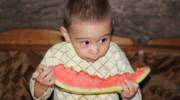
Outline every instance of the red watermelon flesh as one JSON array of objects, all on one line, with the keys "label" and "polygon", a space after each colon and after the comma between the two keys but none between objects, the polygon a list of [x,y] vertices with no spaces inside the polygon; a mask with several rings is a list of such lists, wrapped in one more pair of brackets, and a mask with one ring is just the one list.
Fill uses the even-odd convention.
[{"label": "red watermelon flesh", "polygon": [[57,87],[61,88],[66,91],[69,92],[77,94],[94,94],[109,93],[116,92],[122,90],[123,90],[122,83],[123,85],[123,81],[125,78],[136,82],[139,83],[149,74],[151,68],[147,67],[138,68],[135,73],[131,73],[115,74],[117,75],[110,76],[107,78],[101,78],[97,76],[93,75],[89,75],[88,73],[82,71],[78,72],[77,72],[72,69],[68,67],[66,67],[62,64],[61,64],[59,65],[58,65],[53,69],[54,75],[56,79],[55,84]]}]

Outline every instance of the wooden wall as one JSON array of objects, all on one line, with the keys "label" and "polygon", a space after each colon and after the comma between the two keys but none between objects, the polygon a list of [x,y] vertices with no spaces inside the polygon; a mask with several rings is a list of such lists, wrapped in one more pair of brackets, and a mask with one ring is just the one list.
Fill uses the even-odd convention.
[{"label": "wooden wall", "polygon": [[[115,34],[117,34],[130,37],[132,38],[139,43],[140,42],[144,42],[148,40],[156,38],[173,37],[180,37],[180,1],[178,0],[109,0],[112,6],[114,15],[115,23]],[[58,29],[59,26],[62,25],[62,20],[63,8],[67,0],[14,0],[8,1],[10,0],[0,0],[0,31],[2,31],[14,28],[39,28]]]},{"label": "wooden wall", "polygon": [[[29,90],[29,79],[44,55],[47,49],[55,43],[63,41],[60,37],[60,33],[58,31],[43,29],[22,29],[18,30],[11,30],[0,33],[0,100],[32,100]],[[130,38],[125,37],[113,36],[112,40],[120,45],[121,47],[126,53],[134,69],[138,67],[143,65],[147,65],[151,68],[151,72],[148,78],[145,79],[140,85],[141,91],[142,89],[143,100],[179,100],[180,98],[180,43],[180,39],[176,38],[151,40],[143,44],[138,45]]]}]

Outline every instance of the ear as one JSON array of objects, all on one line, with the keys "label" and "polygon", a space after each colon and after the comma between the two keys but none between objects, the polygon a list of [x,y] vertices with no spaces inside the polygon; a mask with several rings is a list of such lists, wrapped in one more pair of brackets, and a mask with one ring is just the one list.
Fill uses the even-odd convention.
[{"label": "ear", "polygon": [[62,35],[67,42],[70,42],[70,37],[66,28],[62,26],[60,27],[60,31]]}]

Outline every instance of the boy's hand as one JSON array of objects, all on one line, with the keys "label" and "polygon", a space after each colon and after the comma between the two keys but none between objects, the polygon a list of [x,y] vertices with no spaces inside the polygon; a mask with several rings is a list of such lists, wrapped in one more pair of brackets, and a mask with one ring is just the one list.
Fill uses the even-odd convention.
[{"label": "boy's hand", "polygon": [[37,82],[43,85],[48,86],[52,86],[54,84],[55,80],[54,76],[53,75],[52,68],[54,67],[47,68],[42,65],[39,65],[35,72],[34,72],[32,77],[35,79],[36,79]]},{"label": "boy's hand", "polygon": [[130,80],[125,79],[124,82],[124,87],[123,85],[124,89],[124,90],[118,92],[120,93],[123,100],[128,100],[132,98],[132,97],[136,95],[137,92],[139,87],[138,84]]}]

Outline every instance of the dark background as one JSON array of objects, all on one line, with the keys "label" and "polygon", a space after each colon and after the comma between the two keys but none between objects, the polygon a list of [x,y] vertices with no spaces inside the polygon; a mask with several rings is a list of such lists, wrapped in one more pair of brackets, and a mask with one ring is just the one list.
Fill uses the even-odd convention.
[{"label": "dark background", "polygon": [[[115,34],[126,36],[133,38],[137,43],[141,42],[141,43],[151,39],[159,38],[174,37],[180,37],[180,0],[109,0],[112,6],[115,20],[116,21],[115,26]],[[58,29],[58,27],[62,24],[62,20],[63,8],[67,0],[0,0],[0,31],[4,31],[9,29],[18,28],[39,28]]]}]

